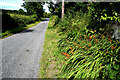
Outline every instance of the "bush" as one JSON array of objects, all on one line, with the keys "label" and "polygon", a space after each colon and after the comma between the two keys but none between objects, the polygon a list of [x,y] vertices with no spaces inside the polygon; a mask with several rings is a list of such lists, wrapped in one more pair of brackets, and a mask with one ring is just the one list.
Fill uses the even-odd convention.
[{"label": "bush", "polygon": [[[5,13],[2,14],[3,19],[2,22],[3,26],[2,24],[3,28],[3,32],[6,32],[4,31],[8,30],[19,27],[26,27],[27,24],[33,23],[38,20],[35,15],[29,16],[22,15],[18,14],[11,14],[9,15]],[[7,23],[7,24],[6,25],[6,23]]]},{"label": "bush", "polygon": [[104,79],[102,78],[109,79],[115,79],[113,78],[119,79],[120,69],[120,60],[119,56],[120,50],[120,42],[119,42],[116,40],[111,38],[111,35],[107,35],[107,33],[104,33],[102,34],[98,32],[95,31],[97,30],[92,30],[89,28],[89,24],[91,21],[91,14],[87,13],[76,13],[74,16],[74,18],[72,15],[66,16],[64,20],[58,24],[57,23],[58,28],[58,32],[62,35],[64,35],[64,37],[62,37],[58,44],[62,54],[63,55],[66,57],[64,61],[65,61],[65,64],[64,64],[60,74],[61,74],[60,78],[71,78],[69,79],[78,78],[95,78]]},{"label": "bush", "polygon": [[49,28],[55,28],[55,26],[59,21],[59,20],[58,16],[54,15],[50,17],[50,22],[51,22],[49,26]]},{"label": "bush", "polygon": [[24,25],[28,24],[32,23],[36,21],[36,17],[30,16],[21,15],[17,14],[10,14],[10,15],[16,22],[17,23],[21,26],[21,25],[26,26]]},{"label": "bush", "polygon": [[13,19],[10,15],[3,13],[2,16],[2,31],[5,32],[7,30],[12,29],[18,27],[18,25],[15,20],[16,19]]}]

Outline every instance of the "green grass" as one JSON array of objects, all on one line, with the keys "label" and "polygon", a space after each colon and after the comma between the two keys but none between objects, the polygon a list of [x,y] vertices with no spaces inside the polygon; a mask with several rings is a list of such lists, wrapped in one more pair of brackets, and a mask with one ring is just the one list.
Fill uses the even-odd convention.
[{"label": "green grass", "polygon": [[1,33],[0,32],[0,36],[2,36],[2,38],[5,38],[17,33],[18,33],[29,28],[33,27],[39,23],[41,22],[39,21],[36,22],[31,24],[26,25],[26,27],[20,27],[9,30],[5,31],[7,32]]},{"label": "green grass", "polygon": [[60,69],[62,65],[61,64],[61,58],[59,56],[61,55],[59,54],[60,52],[57,46],[58,44],[57,43],[60,39],[60,37],[58,33],[57,34],[57,29],[52,28],[51,26],[53,23],[54,22],[50,19],[47,30],[46,29],[45,39],[43,47],[42,58],[40,61],[41,61],[40,64],[40,69],[39,78],[53,78],[57,77]]}]

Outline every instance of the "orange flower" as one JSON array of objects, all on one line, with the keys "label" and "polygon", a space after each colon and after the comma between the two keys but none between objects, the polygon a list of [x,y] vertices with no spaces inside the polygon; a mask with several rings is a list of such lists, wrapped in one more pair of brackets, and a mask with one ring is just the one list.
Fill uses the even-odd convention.
[{"label": "orange flower", "polygon": [[71,50],[74,51],[74,49]]},{"label": "orange flower", "polygon": [[96,41],[97,43],[97,38]]},{"label": "orange flower", "polygon": [[92,36],[95,38],[95,36],[93,34]]},{"label": "orange flower", "polygon": [[80,48],[82,48],[81,45]]},{"label": "orange flower", "polygon": [[112,39],[107,39],[110,41]]},{"label": "orange flower", "polygon": [[86,48],[87,50],[87,47]]},{"label": "orange flower", "polygon": [[116,62],[115,60],[114,63]]},{"label": "orange flower", "polygon": [[70,54],[75,54],[73,52]]},{"label": "orange flower", "polygon": [[91,36],[88,37],[91,39]]},{"label": "orange flower", "polygon": [[103,38],[105,37],[104,35]]},{"label": "orange flower", "polygon": [[65,56],[70,57],[70,55],[66,53],[63,52],[62,54],[67,55]]},{"label": "orange flower", "polygon": [[83,42],[85,43],[84,39]]},{"label": "orange flower", "polygon": [[68,57],[70,57],[70,55],[66,53],[65,55]]},{"label": "orange flower", "polygon": [[115,46],[114,48],[112,44],[111,48],[113,49],[117,48]]},{"label": "orange flower", "polygon": [[68,60],[70,57],[67,57]]},{"label": "orange flower", "polygon": [[64,51],[62,54],[65,55]]},{"label": "orange flower", "polygon": [[90,44],[89,46],[91,46]]},{"label": "orange flower", "polygon": [[112,40],[109,41],[112,42]]},{"label": "orange flower", "polygon": [[71,49],[72,49],[72,47],[68,47]]},{"label": "orange flower", "polygon": [[76,45],[77,45],[77,43],[73,43]]},{"label": "orange flower", "polygon": [[111,49],[113,46],[112,44]]},{"label": "orange flower", "polygon": [[115,47],[111,48],[113,49],[117,48]]}]

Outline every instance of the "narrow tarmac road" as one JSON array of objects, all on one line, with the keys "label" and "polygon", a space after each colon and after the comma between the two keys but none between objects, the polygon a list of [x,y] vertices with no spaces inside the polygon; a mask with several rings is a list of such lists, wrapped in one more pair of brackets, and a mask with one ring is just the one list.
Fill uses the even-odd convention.
[{"label": "narrow tarmac road", "polygon": [[2,45],[2,78],[37,78],[38,76],[40,64],[39,65],[40,59],[40,57],[42,52],[44,40],[46,30],[48,25],[49,19],[47,18],[46,17],[45,21],[43,21],[34,27],[31,28],[22,32],[9,37],[4,39],[0,40],[1,42],[2,40],[2,43],[0,42],[0,45]]}]

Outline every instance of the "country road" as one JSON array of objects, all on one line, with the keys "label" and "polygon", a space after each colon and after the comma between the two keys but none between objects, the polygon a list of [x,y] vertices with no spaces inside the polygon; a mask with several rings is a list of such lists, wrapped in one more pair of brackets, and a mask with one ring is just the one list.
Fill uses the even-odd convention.
[{"label": "country road", "polygon": [[[16,34],[7,38],[0,40],[0,45],[2,45],[2,78],[37,78],[38,76],[40,66],[39,62],[40,62],[41,55],[43,47],[44,39],[46,30],[48,25],[49,19],[47,18],[46,17],[45,21],[43,21],[34,27],[31,28]],[[2,40],[2,44],[1,42]]]}]

